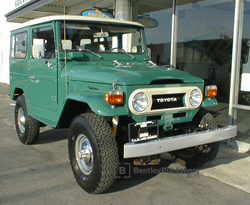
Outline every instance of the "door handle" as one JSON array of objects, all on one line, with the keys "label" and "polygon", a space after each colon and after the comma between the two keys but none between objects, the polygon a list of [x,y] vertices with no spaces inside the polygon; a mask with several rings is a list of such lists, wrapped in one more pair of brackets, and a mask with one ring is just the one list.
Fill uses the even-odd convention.
[{"label": "door handle", "polygon": [[35,78],[35,76],[29,76],[30,80],[34,80]]},{"label": "door handle", "polygon": [[44,64],[47,64],[47,66],[50,70],[54,68],[53,67],[52,65],[53,65],[49,60],[44,62],[46,63]]}]

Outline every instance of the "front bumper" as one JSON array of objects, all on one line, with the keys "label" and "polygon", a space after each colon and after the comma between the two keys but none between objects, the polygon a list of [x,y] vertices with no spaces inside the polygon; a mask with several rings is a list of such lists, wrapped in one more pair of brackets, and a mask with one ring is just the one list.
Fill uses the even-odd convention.
[{"label": "front bumper", "polygon": [[209,130],[198,132],[168,137],[151,141],[137,143],[129,142],[124,144],[124,158],[130,158],[148,156],[182,149],[199,145],[220,141],[232,138],[237,135],[237,125],[232,125],[214,130]]}]

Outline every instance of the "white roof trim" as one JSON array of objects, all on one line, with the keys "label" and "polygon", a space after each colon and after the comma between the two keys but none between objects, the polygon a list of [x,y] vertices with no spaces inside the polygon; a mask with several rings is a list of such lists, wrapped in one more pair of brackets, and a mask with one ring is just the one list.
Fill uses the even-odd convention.
[{"label": "white roof trim", "polygon": [[143,27],[143,25],[139,23],[131,21],[120,20],[116,19],[107,18],[91,17],[75,15],[58,15],[54,16],[49,16],[43,17],[28,21],[19,25],[19,26],[11,30],[13,31],[22,28],[30,26],[39,24],[53,21],[58,20],[74,20],[78,21],[95,22],[101,22],[99,23],[105,22],[116,23],[128,25],[140,26]]}]

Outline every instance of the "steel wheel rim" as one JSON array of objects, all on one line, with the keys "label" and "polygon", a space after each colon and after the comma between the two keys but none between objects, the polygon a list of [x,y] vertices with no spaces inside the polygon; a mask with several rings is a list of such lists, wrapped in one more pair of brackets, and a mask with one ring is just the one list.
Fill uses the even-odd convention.
[{"label": "steel wheel rim", "polygon": [[17,118],[18,122],[18,126],[21,133],[24,133],[25,131],[25,124],[26,120],[24,112],[25,111],[21,108],[19,108],[18,113],[18,117]]},{"label": "steel wheel rim", "polygon": [[77,138],[75,146],[75,150],[76,160],[79,167],[82,173],[86,174],[84,175],[88,175],[91,173],[93,166],[93,150],[91,145],[88,139],[84,134],[80,134]]}]

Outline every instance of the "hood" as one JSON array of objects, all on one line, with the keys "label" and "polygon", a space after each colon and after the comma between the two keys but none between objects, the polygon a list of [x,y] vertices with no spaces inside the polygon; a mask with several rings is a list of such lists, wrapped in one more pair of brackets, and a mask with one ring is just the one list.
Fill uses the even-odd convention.
[{"label": "hood", "polygon": [[145,64],[137,64],[130,66],[117,67],[100,65],[93,63],[84,63],[80,62],[76,63],[68,68],[70,69],[68,77],[69,80],[77,81],[81,81],[97,83],[108,84],[112,83],[115,79],[119,79],[117,84],[122,85],[135,85],[150,84],[154,80],[166,80],[164,79],[173,80],[180,80],[186,83],[201,83],[204,81],[201,79],[193,76],[186,72],[181,71],[173,69],[169,69],[162,67],[154,66],[156,67],[148,66]]}]

